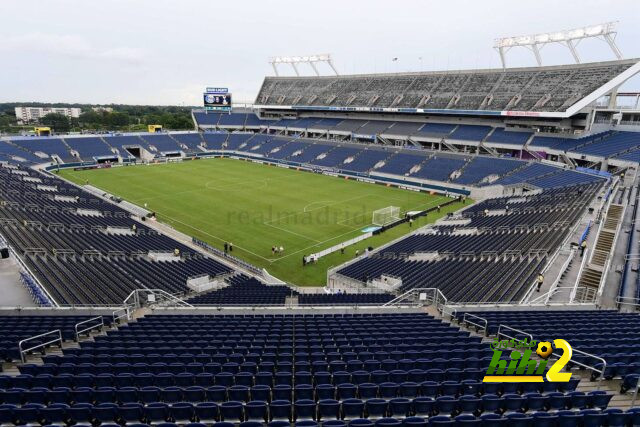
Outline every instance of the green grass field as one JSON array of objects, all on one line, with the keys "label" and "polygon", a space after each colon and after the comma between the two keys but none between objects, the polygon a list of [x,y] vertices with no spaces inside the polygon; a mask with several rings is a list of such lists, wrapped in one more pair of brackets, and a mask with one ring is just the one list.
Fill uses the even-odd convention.
[{"label": "green grass field", "polygon": [[[325,285],[327,268],[341,264],[353,257],[356,249],[362,251],[367,246],[377,247],[411,231],[408,225],[402,225],[347,248],[344,254],[337,252],[321,258],[317,264],[302,267],[302,257],[360,235],[362,229],[372,224],[372,211],[389,206],[399,206],[401,211],[420,210],[446,203],[448,198],[345,179],[230,159],[208,159],[160,165],[123,167],[80,171],[62,170],[60,175],[79,184],[88,183],[141,206],[147,203],[148,209],[156,212],[158,219],[189,235],[222,249],[224,241],[234,244],[233,254],[267,270],[283,280],[300,285]],[[461,207],[461,203],[455,203],[414,222],[413,228],[419,227]],[[285,247],[282,254],[273,255],[270,248],[275,245]]]}]

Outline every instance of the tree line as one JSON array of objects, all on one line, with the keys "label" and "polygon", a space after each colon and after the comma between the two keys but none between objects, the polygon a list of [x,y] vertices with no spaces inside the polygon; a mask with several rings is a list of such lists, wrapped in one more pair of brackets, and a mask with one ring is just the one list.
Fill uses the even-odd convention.
[{"label": "tree line", "polygon": [[[91,104],[55,104],[33,103],[0,103],[0,132],[7,133],[19,133],[20,131],[32,129],[34,125],[49,126],[56,133],[102,131],[137,131],[146,130],[148,124],[161,124],[164,129],[179,130],[193,129],[194,125],[191,116],[192,107],[170,106],[113,105],[108,105],[113,111],[94,111]],[[37,123],[19,124],[15,114],[15,106],[27,106],[25,105],[37,107],[54,107],[81,108],[82,111],[79,118],[69,118],[61,114],[54,113],[44,116]]]}]

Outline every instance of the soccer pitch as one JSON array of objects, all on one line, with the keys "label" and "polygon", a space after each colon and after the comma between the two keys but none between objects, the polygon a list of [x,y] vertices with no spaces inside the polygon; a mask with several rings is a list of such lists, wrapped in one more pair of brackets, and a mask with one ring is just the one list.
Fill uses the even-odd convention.
[{"label": "soccer pitch", "polygon": [[[443,204],[450,199],[443,196],[417,192],[238,160],[219,158],[157,165],[121,167],[80,171],[62,170],[60,175],[79,184],[89,183],[119,197],[156,212],[158,220],[169,224],[179,231],[202,240],[222,250],[224,242],[233,242],[233,254],[268,271],[283,280],[298,285],[325,285],[327,269],[352,259],[357,249],[362,253],[366,246],[377,247],[413,230],[406,223],[347,248],[344,254],[337,252],[322,258],[314,265],[302,266],[302,257],[329,247],[362,234],[362,230],[371,225],[372,211],[389,206],[398,206],[402,211],[421,210]],[[460,208],[462,203],[455,203],[414,222],[414,229]],[[284,252],[274,255],[271,250],[272,246],[284,247]]]}]

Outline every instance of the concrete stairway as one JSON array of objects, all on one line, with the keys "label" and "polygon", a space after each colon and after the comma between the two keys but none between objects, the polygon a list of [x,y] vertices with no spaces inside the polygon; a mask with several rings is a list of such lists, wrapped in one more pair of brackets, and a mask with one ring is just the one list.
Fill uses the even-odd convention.
[{"label": "concrete stairway", "polygon": [[[64,350],[71,348],[79,348],[80,346],[79,341],[68,340],[63,342],[61,347],[57,346],[51,346],[47,347],[45,353],[35,352],[27,356],[25,363],[41,365],[43,363],[42,356],[46,354],[47,356],[52,355],[57,355],[62,356]],[[107,331],[117,328],[127,322],[122,322],[120,323],[115,323],[110,327],[105,326],[99,330],[96,329],[92,331],[87,335],[82,334],[80,341],[93,341],[96,336],[102,336],[107,335]],[[0,362],[1,369],[0,374],[14,376],[20,374],[19,369],[20,361],[14,361],[10,362]],[[132,319],[140,317],[148,313],[148,309],[140,309],[132,313]]]},{"label": "concrete stairway", "polygon": [[599,288],[606,265],[612,252],[616,233],[624,211],[624,206],[617,204],[611,204],[600,228],[589,262],[585,267],[580,278],[579,285],[597,290]]}]

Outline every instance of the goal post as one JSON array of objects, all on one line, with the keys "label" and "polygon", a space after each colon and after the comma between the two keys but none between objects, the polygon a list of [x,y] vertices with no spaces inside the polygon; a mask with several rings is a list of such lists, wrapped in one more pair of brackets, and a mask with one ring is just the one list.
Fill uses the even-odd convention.
[{"label": "goal post", "polygon": [[372,218],[372,224],[379,226],[383,226],[393,222],[400,219],[400,208],[395,206],[389,206],[384,208],[373,211]]}]

